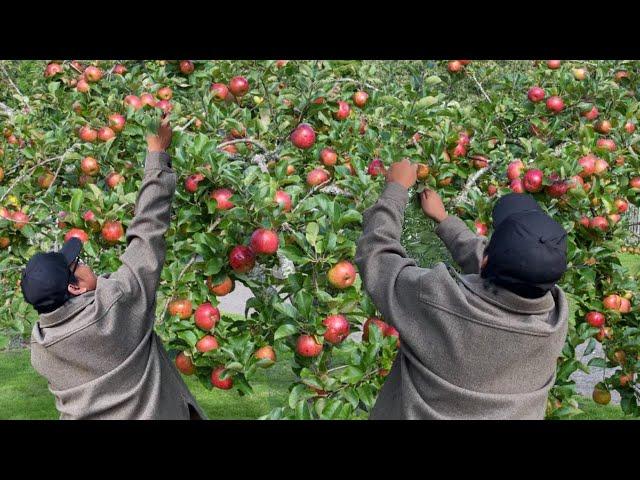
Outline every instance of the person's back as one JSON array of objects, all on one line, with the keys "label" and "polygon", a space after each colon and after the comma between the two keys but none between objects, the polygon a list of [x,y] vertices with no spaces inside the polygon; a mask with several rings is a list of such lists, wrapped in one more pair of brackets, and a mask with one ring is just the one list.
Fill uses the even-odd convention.
[{"label": "person's back", "polygon": [[[544,417],[547,395],[555,380],[556,362],[566,339],[568,310],[565,295],[555,282],[567,266],[562,264],[565,233],[531,205],[502,219],[492,246],[485,237],[474,235],[459,218],[439,213],[437,232],[462,270],[460,275],[451,267],[441,263],[430,269],[419,268],[406,254],[399,241],[408,189],[392,177],[378,202],[364,215],[364,232],[358,243],[356,261],[366,289],[383,315],[400,333],[401,348],[371,413],[371,419],[540,419]],[[518,242],[520,247],[535,250],[539,242],[549,255],[517,255]],[[529,226],[540,222],[551,234],[532,235]],[[534,276],[540,280],[534,286],[530,280],[517,284],[515,277],[525,270],[521,277]],[[430,191],[423,196],[423,206],[433,200],[426,197],[437,195]],[[550,260],[559,262],[558,268],[549,267]]]},{"label": "person's back", "polygon": [[176,175],[166,152],[171,140],[171,129],[164,123],[157,136],[148,137],[149,148],[142,182],[135,207],[135,216],[126,232],[127,248],[121,257],[122,266],[114,273],[96,277],[89,267],[79,262],[81,243],[76,237],[68,240],[59,252],[39,253],[30,260],[23,274],[22,288],[25,299],[39,311],[41,317],[32,329],[31,362],[35,369],[47,379],[61,419],[175,419],[206,418],[171,361],[154,331],[156,296],[166,252],[164,236],[170,222],[170,208],[176,185]]}]

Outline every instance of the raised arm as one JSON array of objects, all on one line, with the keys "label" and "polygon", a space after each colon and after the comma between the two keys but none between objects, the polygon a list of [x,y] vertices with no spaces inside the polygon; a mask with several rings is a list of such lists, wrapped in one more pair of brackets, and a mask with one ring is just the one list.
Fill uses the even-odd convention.
[{"label": "raised arm", "polygon": [[474,234],[460,218],[447,214],[441,199],[436,192],[426,189],[421,194],[420,200],[424,213],[438,223],[436,233],[442,240],[456,262],[466,274],[480,273],[482,259],[484,254],[484,250],[488,242],[488,238]]},{"label": "raised arm", "polygon": [[406,162],[404,168],[405,178],[394,173],[395,163],[387,176],[388,182],[378,201],[363,214],[363,233],[358,241],[355,260],[365,288],[386,320],[392,322],[404,317],[399,313],[413,303],[412,295],[416,297],[419,290],[419,279],[424,270],[418,267],[413,259],[409,258],[400,242],[403,219],[408,197],[407,189],[415,182],[415,167]]},{"label": "raised arm", "polygon": [[156,292],[165,259],[166,247],[164,236],[170,224],[170,209],[176,186],[176,175],[171,167],[170,158],[166,151],[170,144],[172,133],[167,121],[164,119],[156,135],[149,136],[147,140],[148,148],[143,178],[135,206],[135,215],[126,233],[127,248],[121,257],[122,265],[110,278],[115,279],[127,297],[144,311],[154,307]]}]

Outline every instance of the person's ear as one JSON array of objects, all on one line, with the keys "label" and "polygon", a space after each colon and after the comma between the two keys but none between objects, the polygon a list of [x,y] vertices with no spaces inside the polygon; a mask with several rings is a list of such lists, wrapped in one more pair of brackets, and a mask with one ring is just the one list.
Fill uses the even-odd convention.
[{"label": "person's ear", "polygon": [[80,287],[77,285],[72,284],[68,284],[68,292],[72,295],[77,296],[82,294],[86,292],[88,288],[84,287]]},{"label": "person's ear", "polygon": [[485,268],[488,262],[488,255],[485,255],[482,260],[481,264],[481,268]]}]

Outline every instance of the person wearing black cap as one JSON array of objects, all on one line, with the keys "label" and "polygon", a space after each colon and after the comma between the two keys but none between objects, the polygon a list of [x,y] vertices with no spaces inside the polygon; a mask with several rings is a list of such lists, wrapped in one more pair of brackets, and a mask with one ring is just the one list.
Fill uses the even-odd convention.
[{"label": "person wearing black cap", "polygon": [[408,257],[400,242],[408,191],[416,182],[416,166],[406,160],[392,165],[386,174],[387,184],[379,200],[363,214],[363,233],[357,243],[356,262],[366,290],[385,319],[400,332],[399,351],[370,415],[370,419],[544,419],[548,393],[555,381],[556,367],[567,333],[568,308],[565,294],[557,284],[567,267],[567,232],[543,211],[534,198],[526,194],[509,194],[497,200],[493,212],[493,234],[489,240],[472,232],[461,219],[447,213],[438,194],[428,189],[420,194],[421,207],[426,215],[438,223],[436,232],[460,267],[462,274],[442,262],[429,269],[418,267],[415,261]]},{"label": "person wearing black cap", "polygon": [[147,138],[148,149],[142,182],[135,207],[135,215],[126,232],[127,248],[120,258],[122,265],[116,272],[98,276],[82,261],[82,242],[74,237],[68,240],[58,252],[38,253],[31,258],[23,271],[21,286],[24,297],[41,315],[33,328],[31,342],[31,362],[35,369],[47,379],[61,419],[191,419],[206,418],[171,361],[154,331],[156,295],[166,251],[164,236],[170,222],[170,208],[176,185],[176,176],[166,151],[171,142],[172,132],[166,117],[155,134]]}]

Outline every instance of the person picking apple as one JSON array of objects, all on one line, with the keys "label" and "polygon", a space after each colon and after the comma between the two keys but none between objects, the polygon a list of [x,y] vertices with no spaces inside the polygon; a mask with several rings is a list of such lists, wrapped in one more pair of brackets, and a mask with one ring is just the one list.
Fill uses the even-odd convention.
[{"label": "person picking apple", "polygon": [[126,233],[127,248],[120,258],[122,265],[115,273],[98,276],[80,261],[82,241],[74,237],[67,240],[59,252],[38,253],[29,260],[22,274],[21,286],[24,297],[41,315],[33,328],[31,342],[31,362],[35,369],[46,378],[62,419],[202,419],[206,417],[189,391],[154,331],[156,294],[166,253],[164,235],[170,224],[170,209],[176,186],[176,179],[167,150],[171,143],[172,130],[165,115],[155,135],[148,136],[144,175],[135,207],[135,215]]},{"label": "person picking apple", "polygon": [[460,218],[448,214],[439,195],[429,189],[419,194],[423,213],[437,223],[436,233],[451,253],[462,273],[443,263],[423,269],[407,255],[400,242],[404,213],[408,199],[408,191],[416,182],[416,166],[405,160],[393,164],[386,174],[387,183],[379,200],[363,214],[363,233],[357,243],[356,262],[365,288],[386,320],[400,332],[401,344],[395,361],[370,415],[370,419],[544,419],[548,391],[554,384],[557,360],[563,347],[567,332],[568,308],[565,293],[556,285],[567,268],[566,231],[542,210],[531,195],[513,193],[498,199],[493,210],[493,234],[490,240],[471,231]]}]

